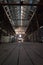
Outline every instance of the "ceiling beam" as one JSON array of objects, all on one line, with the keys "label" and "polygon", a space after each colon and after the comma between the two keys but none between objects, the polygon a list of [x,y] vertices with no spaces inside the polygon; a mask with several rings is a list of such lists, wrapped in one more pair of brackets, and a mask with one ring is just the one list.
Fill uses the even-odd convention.
[{"label": "ceiling beam", "polygon": [[22,6],[43,6],[43,3],[35,4],[23,3],[1,3],[0,1],[0,5],[11,5]]}]

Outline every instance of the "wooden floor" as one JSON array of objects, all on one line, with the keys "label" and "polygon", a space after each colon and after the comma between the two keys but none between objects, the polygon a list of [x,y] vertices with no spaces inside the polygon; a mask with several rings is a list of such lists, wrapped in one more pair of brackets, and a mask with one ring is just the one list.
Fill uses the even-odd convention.
[{"label": "wooden floor", "polygon": [[0,44],[0,65],[43,65],[43,43],[35,43],[29,42],[26,42],[22,43],[4,43]]}]

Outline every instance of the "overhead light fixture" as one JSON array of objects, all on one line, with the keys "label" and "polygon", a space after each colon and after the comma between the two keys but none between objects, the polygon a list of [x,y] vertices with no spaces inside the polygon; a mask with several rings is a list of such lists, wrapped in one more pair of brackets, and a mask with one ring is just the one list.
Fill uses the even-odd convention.
[{"label": "overhead light fixture", "polygon": [[20,33],[19,37],[21,38],[22,37]]}]

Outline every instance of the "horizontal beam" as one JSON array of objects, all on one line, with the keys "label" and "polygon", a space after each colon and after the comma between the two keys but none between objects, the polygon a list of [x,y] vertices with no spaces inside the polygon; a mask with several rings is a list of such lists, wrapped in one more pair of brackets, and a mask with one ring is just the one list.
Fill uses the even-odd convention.
[{"label": "horizontal beam", "polygon": [[0,5],[10,5],[21,6],[43,6],[43,3],[38,4],[34,4],[24,3],[0,3]]},{"label": "horizontal beam", "polygon": [[18,26],[16,25],[12,26],[15,27],[27,27],[27,25],[21,25],[23,26],[19,25]]},{"label": "horizontal beam", "polygon": [[14,21],[17,20],[15,21],[21,20],[25,20],[23,21],[28,20],[30,19],[24,19],[26,18],[22,19],[14,19]]}]

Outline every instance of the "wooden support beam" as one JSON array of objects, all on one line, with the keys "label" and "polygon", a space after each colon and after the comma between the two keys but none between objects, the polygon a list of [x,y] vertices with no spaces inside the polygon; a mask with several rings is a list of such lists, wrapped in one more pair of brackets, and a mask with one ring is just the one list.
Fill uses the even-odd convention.
[{"label": "wooden support beam", "polygon": [[15,6],[13,5],[18,6],[43,6],[43,3],[35,4],[23,3],[0,3],[0,5],[11,5]]}]

